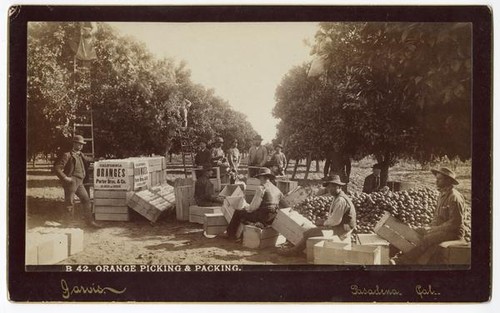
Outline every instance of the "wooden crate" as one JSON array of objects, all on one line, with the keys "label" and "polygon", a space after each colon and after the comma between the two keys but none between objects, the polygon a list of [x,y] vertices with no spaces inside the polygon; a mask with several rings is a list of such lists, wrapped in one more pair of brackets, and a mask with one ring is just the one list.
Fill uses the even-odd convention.
[{"label": "wooden crate", "polygon": [[411,251],[415,247],[421,243],[421,236],[417,232],[401,222],[394,217],[390,215],[387,211],[377,223],[374,229],[375,233],[405,253]]},{"label": "wooden crate", "polygon": [[67,228],[45,227],[37,227],[30,230],[29,233],[50,234],[62,234],[67,236],[68,248],[68,255],[72,255],[83,251],[84,243],[84,233],[82,229],[76,228]]},{"label": "wooden crate", "polygon": [[357,240],[356,244],[362,245],[365,246],[380,246],[381,250],[381,263],[379,264],[386,265],[390,264],[389,246],[390,244],[389,242],[376,234],[359,234],[357,235],[356,236]]},{"label": "wooden crate", "polygon": [[277,180],[276,183],[279,190],[285,195],[291,192],[292,192],[298,188],[298,183],[299,182],[295,181]]},{"label": "wooden crate", "polygon": [[244,192],[244,196],[245,200],[247,203],[251,203],[252,202],[254,197],[256,193],[256,191],[254,190],[245,190]]},{"label": "wooden crate", "polygon": [[93,176],[94,190],[133,190],[136,188],[134,178],[134,163],[130,160],[102,160],[94,163]]},{"label": "wooden crate", "polygon": [[94,199],[127,199],[129,192],[125,190],[105,190],[97,189],[95,190],[94,191]]},{"label": "wooden crate", "polygon": [[205,207],[194,205],[193,205],[189,207],[189,222],[193,223],[204,224],[205,220],[205,214],[210,213],[222,213],[221,208],[223,207],[217,206],[209,207]]},{"label": "wooden crate", "polygon": [[[68,238],[65,234],[59,233],[42,234],[38,233],[27,233],[26,238],[26,264],[33,265],[49,265],[58,263],[68,258]],[[36,264],[33,264],[35,259],[35,250],[36,252]]]},{"label": "wooden crate", "polygon": [[249,225],[245,225],[243,232],[243,246],[253,249],[261,249],[269,247],[275,247],[279,235],[280,234],[271,227],[266,227],[262,229],[254,226]]},{"label": "wooden crate", "polygon": [[342,240],[331,232],[331,234],[326,235],[324,230],[323,232],[323,236],[313,237],[308,238],[306,242],[306,250],[307,262],[310,263],[314,263],[314,245],[322,241],[330,241],[339,243],[346,244],[351,247],[351,239],[352,238],[348,237]]},{"label": "wooden crate", "polygon": [[235,210],[239,210],[243,209],[246,203],[243,197],[239,196],[240,197],[226,197],[223,202],[223,204],[221,208],[221,210],[228,223],[231,221],[233,215]]},{"label": "wooden crate", "polygon": [[163,198],[169,202],[173,204],[176,204],[175,191],[174,187],[166,183],[163,184],[159,185],[151,188],[150,190]]},{"label": "wooden crate", "polygon": [[455,241],[450,241],[442,242],[439,246],[439,251],[441,259],[445,264],[450,265],[471,265],[471,244],[461,240],[457,240]]},{"label": "wooden crate", "polygon": [[277,215],[272,224],[272,227],[281,234],[289,241],[296,245],[303,239],[303,233],[308,229],[316,227],[313,223],[306,218],[290,208],[279,209]]},{"label": "wooden crate", "polygon": [[176,216],[177,220],[184,221],[189,221],[189,207],[195,203],[194,198],[194,187],[193,180],[189,178],[185,179],[178,178],[176,179],[174,188],[176,205]]},{"label": "wooden crate", "polygon": [[244,196],[244,186],[240,184],[226,184],[222,189],[219,195],[225,197],[233,197]]},{"label": "wooden crate", "polygon": [[380,246],[372,246],[350,245],[346,243],[342,243],[330,241],[320,241],[314,245],[314,264],[348,265],[379,265],[381,256]]},{"label": "wooden crate", "polygon": [[227,230],[228,223],[222,212],[217,212],[219,213],[208,213],[204,214],[204,230],[207,235],[218,235],[223,233]]},{"label": "wooden crate", "polygon": [[291,208],[297,204],[302,202],[307,198],[313,194],[313,189],[311,188],[303,187],[299,187],[297,188],[291,192],[285,195],[285,200]]},{"label": "wooden crate", "polygon": [[144,190],[134,193],[132,197],[129,199],[128,204],[132,209],[140,214],[152,222],[156,222],[160,216],[175,204],[167,200],[158,194],[153,192],[149,190]]}]

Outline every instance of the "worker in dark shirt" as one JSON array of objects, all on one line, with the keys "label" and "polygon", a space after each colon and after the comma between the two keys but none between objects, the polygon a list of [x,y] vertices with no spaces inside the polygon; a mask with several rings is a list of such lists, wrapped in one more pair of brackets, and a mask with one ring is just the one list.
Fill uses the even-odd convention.
[{"label": "worker in dark shirt", "polygon": [[381,184],[381,176],[380,178],[381,171],[381,167],[378,163],[374,165],[373,164],[372,173],[365,178],[363,186],[363,192],[366,193],[370,193],[378,191],[383,187]]},{"label": "worker in dark shirt", "polygon": [[207,207],[212,206],[220,206],[223,202],[223,198],[215,193],[215,188],[210,179],[211,174],[212,176],[212,167],[209,165],[205,165],[202,169],[197,171],[201,172],[199,176],[201,176],[196,180],[195,187],[195,192],[194,196],[196,204],[199,206],[203,206]]}]

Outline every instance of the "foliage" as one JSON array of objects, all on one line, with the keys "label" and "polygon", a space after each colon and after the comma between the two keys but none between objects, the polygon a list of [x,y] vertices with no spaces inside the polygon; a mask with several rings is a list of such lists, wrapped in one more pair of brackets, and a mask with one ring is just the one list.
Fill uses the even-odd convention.
[{"label": "foliage", "polygon": [[[70,22],[28,23],[28,148],[30,156],[37,153],[54,151],[73,132],[72,124],[80,115],[77,111],[92,104],[94,120],[95,153],[99,157],[122,157],[173,152],[180,152],[180,138],[186,138],[194,145],[203,140],[208,140],[218,135],[223,136],[227,143],[236,137],[245,148],[256,133],[243,114],[233,110],[228,103],[216,96],[213,91],[193,83],[190,79],[190,72],[185,63],[169,59],[156,59],[144,45],[130,38],[121,36],[109,25],[100,22],[95,36],[97,59],[91,64],[90,81],[90,97],[86,97],[85,88],[73,70],[74,55],[78,42],[79,24]],[[188,98],[192,103],[188,115],[188,129],[182,130],[181,102]]]}]

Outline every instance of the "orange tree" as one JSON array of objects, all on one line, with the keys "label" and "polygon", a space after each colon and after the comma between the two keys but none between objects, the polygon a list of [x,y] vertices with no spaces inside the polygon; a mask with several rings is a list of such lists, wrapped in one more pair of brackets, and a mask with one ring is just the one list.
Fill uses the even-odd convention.
[{"label": "orange tree", "polygon": [[400,158],[412,158],[424,163],[441,156],[470,158],[470,115],[471,30],[469,24],[440,23],[321,23],[319,27],[311,53],[323,59],[323,69],[318,77],[307,77],[307,68],[292,69],[279,86],[276,93],[277,102],[274,113],[281,121],[280,135],[284,137],[294,135],[326,152],[331,146],[348,152],[355,160],[373,154],[384,166],[384,173]]}]

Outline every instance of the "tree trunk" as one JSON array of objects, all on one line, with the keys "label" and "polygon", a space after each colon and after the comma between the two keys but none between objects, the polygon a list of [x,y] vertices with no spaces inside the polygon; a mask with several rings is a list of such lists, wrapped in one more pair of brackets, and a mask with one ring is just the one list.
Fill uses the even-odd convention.
[{"label": "tree trunk", "polygon": [[295,179],[295,177],[297,170],[300,160],[298,159],[297,160],[296,158],[294,167],[293,171],[291,180],[292,179]]},{"label": "tree trunk", "polygon": [[309,153],[307,157],[306,164],[306,172],[304,178],[304,179],[308,179],[308,175],[310,170],[310,167],[312,162],[311,157],[311,153]]},{"label": "tree trunk", "polygon": [[319,161],[320,160],[316,159],[316,173],[320,172],[320,168]]},{"label": "tree trunk", "polygon": [[172,163],[172,153],[169,153],[169,163]]}]

